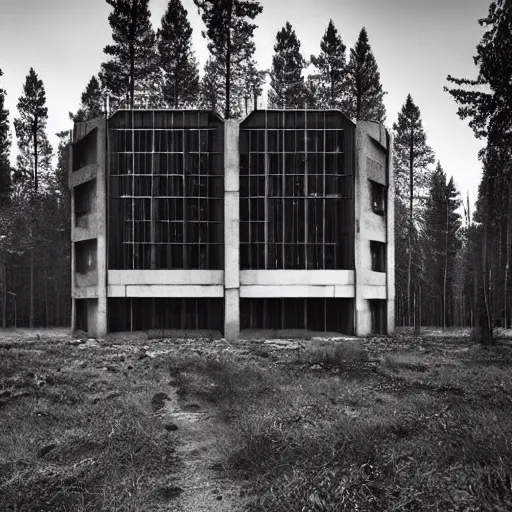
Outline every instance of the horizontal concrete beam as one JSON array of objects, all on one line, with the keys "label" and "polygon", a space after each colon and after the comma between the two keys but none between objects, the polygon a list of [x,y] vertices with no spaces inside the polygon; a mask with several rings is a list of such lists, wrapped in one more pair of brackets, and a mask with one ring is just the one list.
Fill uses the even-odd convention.
[{"label": "horizontal concrete beam", "polygon": [[242,285],[278,285],[276,286],[289,285],[323,286],[326,285],[354,285],[354,270],[244,270],[240,272],[240,281]]},{"label": "horizontal concrete beam", "polygon": [[224,296],[224,289],[222,285],[130,285],[109,285],[107,293],[109,297],[133,297],[156,298],[206,298],[204,297],[221,298]]},{"label": "horizontal concrete beam", "polygon": [[77,186],[92,180],[97,177],[98,168],[98,164],[90,164],[83,167],[76,171],[70,173],[69,178],[69,184],[70,188],[78,187]]},{"label": "horizontal concrete beam", "polygon": [[364,285],[360,288],[363,299],[387,299],[386,286],[372,286]]},{"label": "horizontal concrete beam", "polygon": [[224,271],[220,270],[108,270],[108,275],[107,277],[109,285],[222,285],[224,281]]},{"label": "horizontal concrete beam", "polygon": [[98,297],[98,293],[97,286],[89,286],[87,287],[79,288],[75,288],[72,294],[72,297],[76,299],[91,299],[96,298]]},{"label": "horizontal concrete beam", "polygon": [[335,290],[335,298],[354,298],[355,296],[355,287],[352,283],[351,285],[336,285],[334,286]]},{"label": "horizontal concrete beam", "polygon": [[386,273],[382,272],[376,272],[369,270],[362,270],[358,272],[358,280],[359,284],[363,285],[376,286],[386,286]]},{"label": "horizontal concrete beam", "polygon": [[97,238],[97,231],[96,226],[86,228],[77,228],[76,226],[72,233],[72,242],[78,242]]},{"label": "horizontal concrete beam", "polygon": [[335,298],[335,286],[288,285],[281,286],[273,285],[266,286],[256,285],[242,285],[240,288],[240,298],[272,298],[276,297],[287,298],[316,298]]}]

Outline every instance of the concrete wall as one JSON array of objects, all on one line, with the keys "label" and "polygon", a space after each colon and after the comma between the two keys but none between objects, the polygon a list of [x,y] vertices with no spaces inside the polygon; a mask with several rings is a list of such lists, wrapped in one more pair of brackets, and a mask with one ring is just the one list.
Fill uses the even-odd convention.
[{"label": "concrete wall", "polygon": [[225,263],[224,280],[225,312],[224,337],[229,340],[237,340],[240,330],[240,269],[239,232],[239,122],[235,120],[225,120],[224,147],[224,183],[225,187],[224,198],[224,239]]},{"label": "concrete wall", "polygon": [[[90,334],[101,337],[107,333],[107,291],[106,258],[106,122],[102,116],[93,120],[75,125],[72,144],[69,157],[69,185],[71,189],[71,229],[72,251],[72,295],[73,299],[72,314],[72,329],[76,328],[76,300],[86,300],[88,330]],[[75,215],[75,187],[92,180],[96,180],[95,196],[91,202],[91,209],[87,216],[88,220],[87,226],[77,227]],[[76,272],[76,242],[96,239],[96,268],[81,274]],[[74,169],[77,160],[73,158],[73,151],[77,151],[77,145],[87,136],[97,138],[94,142],[96,161],[91,161],[91,155],[85,155],[83,167]]]},{"label": "concrete wall", "polygon": [[[390,193],[394,187],[392,171],[389,164],[392,157],[392,146],[387,133],[383,126],[373,122],[361,121],[356,124],[355,158],[356,165],[355,178],[355,208],[356,218],[355,251],[356,273],[355,281],[356,305],[356,335],[367,335],[372,333],[372,322],[369,299],[387,300],[388,332],[393,332],[394,328],[394,234],[392,230],[394,219],[394,212],[392,208],[393,197]],[[387,187],[387,203],[384,217],[372,211],[370,179]],[[386,272],[373,272],[370,246],[371,241],[386,243]]]}]

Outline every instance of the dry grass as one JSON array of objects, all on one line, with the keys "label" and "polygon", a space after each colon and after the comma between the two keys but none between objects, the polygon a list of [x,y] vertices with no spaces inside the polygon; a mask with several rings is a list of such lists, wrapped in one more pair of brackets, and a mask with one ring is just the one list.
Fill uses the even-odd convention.
[{"label": "dry grass", "polygon": [[371,343],[366,346],[326,343],[306,347],[298,356],[305,365],[287,364],[272,365],[267,359],[248,362],[232,356],[193,361],[172,368],[183,395],[200,397],[229,413],[219,446],[226,467],[234,478],[245,482],[252,499],[249,510],[256,511],[423,511],[512,510],[512,419],[507,411],[512,400],[511,350],[500,346],[494,355],[446,340],[447,350],[442,349],[443,340],[437,337],[432,348],[428,341],[414,344],[415,350],[394,350],[390,339],[384,357],[373,354]]},{"label": "dry grass", "polygon": [[106,369],[104,359],[92,351],[82,351],[63,343],[30,342],[0,348],[0,510],[7,512],[113,511],[134,512],[168,510],[169,493],[165,491],[174,486],[170,475],[178,466],[173,441],[151,411],[151,396],[159,387],[158,381],[165,376],[165,371],[141,366],[140,370],[122,371],[130,364],[114,354],[108,360],[110,370]]}]

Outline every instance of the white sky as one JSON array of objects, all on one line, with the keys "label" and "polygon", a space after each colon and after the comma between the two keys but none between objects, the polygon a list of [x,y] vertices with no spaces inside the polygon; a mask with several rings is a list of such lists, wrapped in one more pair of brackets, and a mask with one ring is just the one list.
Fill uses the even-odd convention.
[{"label": "white sky", "polygon": [[[446,173],[453,176],[464,198],[468,190],[472,201],[476,199],[482,169],[476,155],[484,142],[476,140],[466,122],[459,120],[454,101],[443,89],[448,74],[458,77],[475,78],[476,74],[473,57],[484,30],[477,21],[488,13],[489,0],[260,0],[265,10],[256,20],[259,27],[255,32],[256,58],[261,68],[270,69],[276,34],[288,19],[296,30],[304,57],[319,53],[319,42],[331,17],[348,48],[353,47],[362,26],[366,27],[379,69],[384,90],[388,92],[384,99],[387,112],[387,126],[391,127],[409,92],[420,109],[428,143],[432,146]],[[78,109],[81,94],[92,75],[97,73],[104,56],[102,49],[112,39],[107,17],[111,9],[105,0],[0,0],[0,68],[5,74],[0,79],[0,86],[7,90],[7,104],[12,120],[17,115],[16,107],[28,70],[32,66],[45,84],[49,112],[48,127],[49,137],[55,151],[58,143],[54,133],[71,128],[68,113]],[[194,46],[201,69],[207,57],[206,43],[200,34],[204,27],[192,0],[182,0],[194,30]],[[167,0],[149,0],[155,30],[166,8]],[[13,157],[16,152],[13,130]]]}]

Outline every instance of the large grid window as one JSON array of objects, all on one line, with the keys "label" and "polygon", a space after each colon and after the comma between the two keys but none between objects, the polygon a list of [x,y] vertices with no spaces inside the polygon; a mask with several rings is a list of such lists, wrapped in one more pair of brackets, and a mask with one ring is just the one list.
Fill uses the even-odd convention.
[{"label": "large grid window", "polygon": [[352,165],[353,124],[340,113],[333,111],[257,111],[241,124],[240,143],[240,259],[242,269],[352,269],[354,264],[353,246],[354,220],[354,187]]},{"label": "large grid window", "polygon": [[110,202],[109,267],[123,269],[223,269],[223,122],[213,114],[207,112],[185,111],[120,111],[109,122],[110,186]]}]

